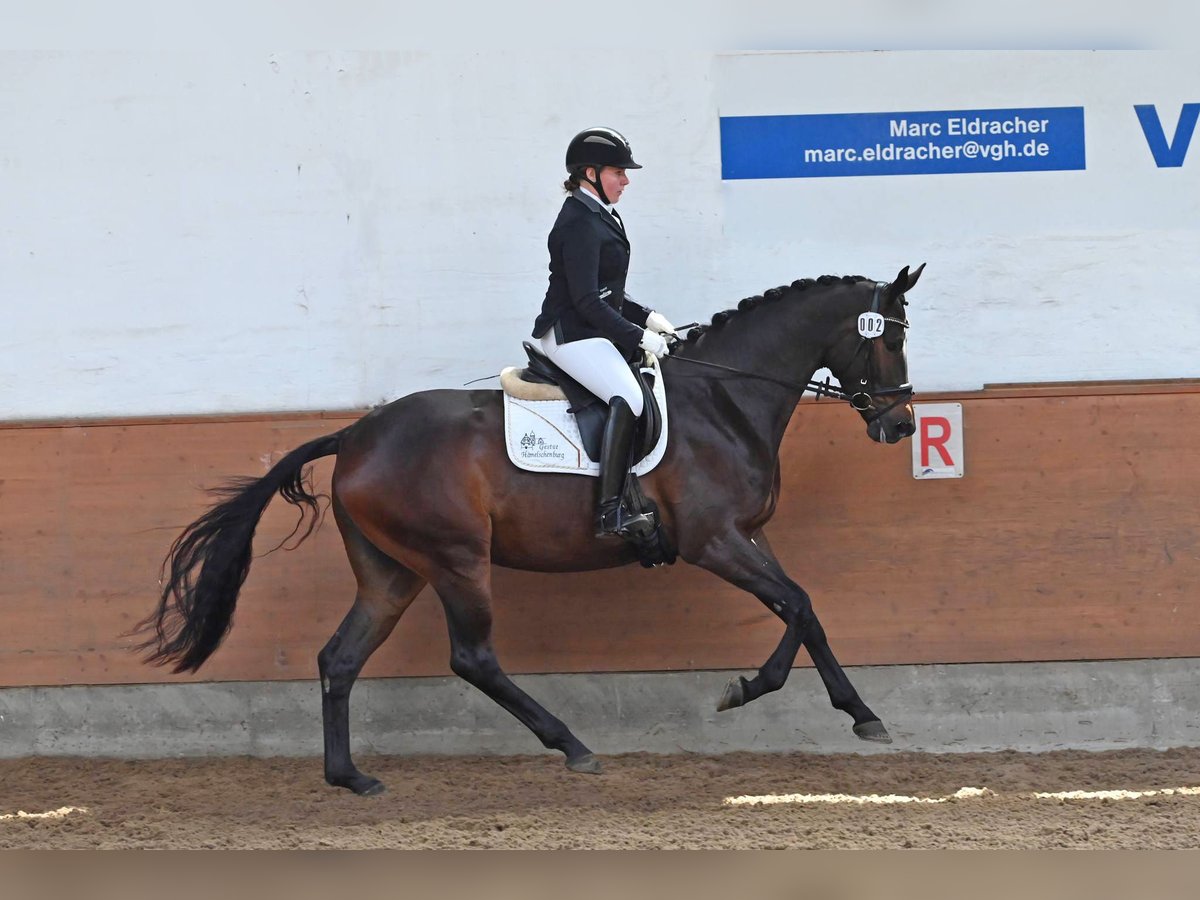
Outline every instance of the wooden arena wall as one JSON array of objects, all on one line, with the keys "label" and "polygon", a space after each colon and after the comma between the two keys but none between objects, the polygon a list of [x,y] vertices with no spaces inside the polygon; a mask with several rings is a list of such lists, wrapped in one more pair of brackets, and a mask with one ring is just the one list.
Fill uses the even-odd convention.
[{"label": "wooden arena wall", "polygon": [[[963,402],[966,476],[959,480],[915,481],[908,442],[888,448],[870,443],[858,418],[839,403],[805,401],[797,411],[782,448],[783,494],[768,536],[794,578],[810,592],[836,652],[845,664],[939,663],[1200,656],[1200,604],[1196,599],[1200,481],[1200,384],[1160,384],[1014,388],[920,398]],[[139,662],[125,633],[154,606],[160,560],[172,539],[208,502],[200,490],[235,474],[256,474],[296,445],[349,424],[359,413],[3,425],[0,432],[0,686],[129,683],[180,679]],[[756,667],[774,647],[782,627],[755,599],[681,563],[666,571],[631,568],[588,575],[537,575],[497,569],[495,643],[511,672],[649,671]],[[296,551],[258,557],[240,601],[232,635],[202,671],[198,681],[315,678],[315,656],[349,607],[355,587],[331,516],[322,529]],[[437,599],[427,589],[365,671],[372,676],[447,674],[448,645]],[[255,546],[259,555],[283,540],[293,526],[295,509],[278,500],[268,509]],[[318,481],[327,484],[332,460],[316,466]]]}]

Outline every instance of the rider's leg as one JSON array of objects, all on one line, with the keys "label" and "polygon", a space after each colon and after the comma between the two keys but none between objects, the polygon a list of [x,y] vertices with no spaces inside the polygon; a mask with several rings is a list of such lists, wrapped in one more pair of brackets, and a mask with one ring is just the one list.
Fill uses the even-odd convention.
[{"label": "rider's leg", "polygon": [[643,409],[642,391],[628,364],[613,344],[604,338],[591,338],[559,345],[552,330],[541,339],[543,349],[552,361],[597,396],[608,399],[609,411],[601,447],[596,526],[597,537],[641,530],[653,530],[653,518],[640,513],[632,514],[621,502],[629,470],[630,453],[638,419]]},{"label": "rider's leg", "polygon": [[622,500],[630,467],[631,449],[638,419],[622,396],[614,396],[611,400],[601,448],[595,531],[597,537],[653,530],[654,523],[651,517],[641,512],[633,513],[623,505]]},{"label": "rider's leg", "polygon": [[629,364],[613,344],[605,338],[591,338],[559,344],[552,329],[540,339],[541,347],[549,359],[596,396],[606,401],[615,396],[621,396],[626,402],[635,416],[640,416],[643,408],[643,398],[641,388],[630,369]]}]

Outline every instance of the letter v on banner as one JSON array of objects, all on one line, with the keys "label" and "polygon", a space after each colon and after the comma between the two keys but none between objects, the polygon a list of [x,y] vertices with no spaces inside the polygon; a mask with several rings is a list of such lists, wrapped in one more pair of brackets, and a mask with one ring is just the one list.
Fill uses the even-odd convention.
[{"label": "letter v on banner", "polygon": [[918,479],[963,478],[963,426],[962,407],[960,403],[931,403],[927,404],[914,404],[916,433],[912,440],[913,477]]},{"label": "letter v on banner", "polygon": [[1200,103],[1185,103],[1182,107],[1172,141],[1168,145],[1163,127],[1155,106],[1150,104],[1134,106],[1146,140],[1158,168],[1179,167],[1183,165],[1200,113]]}]

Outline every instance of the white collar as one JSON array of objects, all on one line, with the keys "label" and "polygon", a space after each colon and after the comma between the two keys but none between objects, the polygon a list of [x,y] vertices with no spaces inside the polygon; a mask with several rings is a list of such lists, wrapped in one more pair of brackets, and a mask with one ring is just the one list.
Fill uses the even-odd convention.
[{"label": "white collar", "polygon": [[579,192],[602,207],[607,212],[615,217],[613,205],[605,202],[596,194],[593,193],[585,187],[580,185]]}]

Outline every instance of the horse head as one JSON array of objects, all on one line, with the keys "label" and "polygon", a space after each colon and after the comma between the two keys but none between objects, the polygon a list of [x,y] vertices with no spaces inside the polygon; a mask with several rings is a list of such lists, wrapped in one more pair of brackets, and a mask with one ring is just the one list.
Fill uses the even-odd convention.
[{"label": "horse head", "polygon": [[905,295],[917,282],[924,268],[924,263],[912,273],[906,265],[891,283],[864,283],[869,290],[862,292],[866,303],[855,319],[847,322],[826,354],[825,363],[840,383],[850,402],[867,424],[868,437],[880,443],[894,443],[912,436],[915,430],[914,415],[911,404],[912,387],[908,380],[906,332],[908,326]]}]

